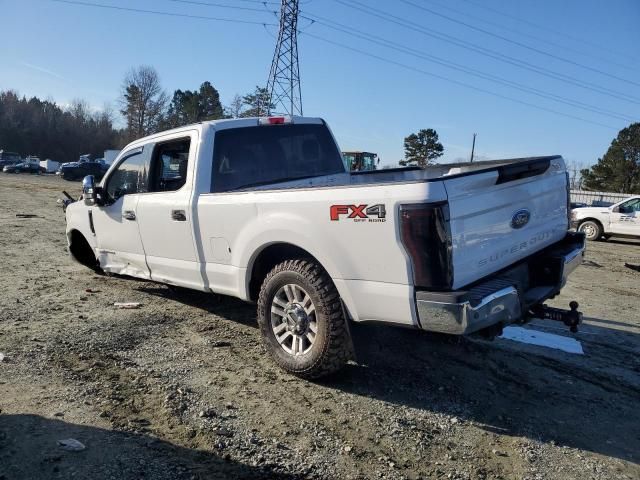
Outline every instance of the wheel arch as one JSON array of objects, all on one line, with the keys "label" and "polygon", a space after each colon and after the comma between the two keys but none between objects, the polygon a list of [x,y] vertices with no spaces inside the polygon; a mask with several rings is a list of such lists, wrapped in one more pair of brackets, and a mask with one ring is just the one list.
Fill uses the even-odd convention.
[{"label": "wheel arch", "polygon": [[601,220],[595,217],[585,217],[587,218],[580,219],[578,225],[578,229],[584,223],[588,221],[590,221],[596,223],[600,226],[601,230],[604,235],[605,231],[604,226]]},{"label": "wheel arch", "polygon": [[246,283],[249,301],[256,301],[263,281],[267,274],[272,270],[274,266],[285,260],[300,258],[304,258],[312,260],[315,262],[329,274],[328,270],[318,258],[307,250],[292,243],[284,242],[275,242],[264,245],[254,253],[253,257],[248,266],[247,271]]},{"label": "wheel arch", "polygon": [[67,232],[68,244],[69,253],[75,261],[89,268],[94,269],[99,268],[98,261],[92,248],[88,240],[80,230],[73,228]]}]

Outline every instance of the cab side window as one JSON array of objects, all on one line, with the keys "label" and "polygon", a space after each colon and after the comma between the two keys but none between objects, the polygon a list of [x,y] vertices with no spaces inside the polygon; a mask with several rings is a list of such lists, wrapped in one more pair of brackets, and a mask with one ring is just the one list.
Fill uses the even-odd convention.
[{"label": "cab side window", "polygon": [[188,162],[190,146],[190,138],[171,141],[156,145],[151,165],[149,192],[163,192],[179,190],[185,184],[188,167]]},{"label": "cab side window", "polygon": [[146,166],[145,157],[141,148],[124,159],[110,176],[107,182],[106,190],[109,200],[114,202],[124,195],[146,192]]},{"label": "cab side window", "polygon": [[620,209],[619,209],[621,213],[628,213],[639,212],[640,210],[640,199],[634,199],[620,205]]}]

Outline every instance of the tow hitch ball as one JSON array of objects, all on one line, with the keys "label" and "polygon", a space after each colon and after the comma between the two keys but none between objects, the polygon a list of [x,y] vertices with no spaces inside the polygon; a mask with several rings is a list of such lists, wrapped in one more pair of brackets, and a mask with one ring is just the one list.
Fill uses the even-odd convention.
[{"label": "tow hitch ball", "polygon": [[533,316],[543,319],[548,319],[562,322],[569,327],[572,333],[576,333],[578,330],[578,326],[582,320],[582,313],[577,310],[579,306],[576,301],[571,301],[569,305],[571,310],[568,310],[550,307],[546,305],[536,305],[531,310]]}]

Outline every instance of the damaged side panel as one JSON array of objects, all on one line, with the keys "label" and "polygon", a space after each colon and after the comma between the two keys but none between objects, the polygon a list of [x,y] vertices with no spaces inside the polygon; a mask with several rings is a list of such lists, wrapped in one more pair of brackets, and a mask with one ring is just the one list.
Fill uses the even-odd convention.
[{"label": "damaged side panel", "polygon": [[117,253],[112,251],[102,250],[97,250],[97,258],[101,267],[105,272],[145,279],[150,279],[149,269],[147,267],[144,255],[140,255],[123,253]]}]

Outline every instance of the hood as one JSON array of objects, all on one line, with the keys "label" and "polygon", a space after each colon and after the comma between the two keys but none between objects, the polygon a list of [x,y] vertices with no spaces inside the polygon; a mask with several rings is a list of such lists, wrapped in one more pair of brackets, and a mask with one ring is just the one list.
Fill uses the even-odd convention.
[{"label": "hood", "polygon": [[580,208],[576,208],[572,209],[572,212],[576,212],[578,214],[584,215],[593,214],[610,213],[610,211],[608,207],[578,207]]}]

